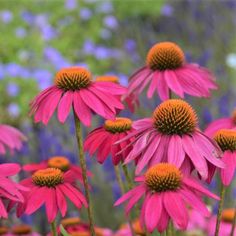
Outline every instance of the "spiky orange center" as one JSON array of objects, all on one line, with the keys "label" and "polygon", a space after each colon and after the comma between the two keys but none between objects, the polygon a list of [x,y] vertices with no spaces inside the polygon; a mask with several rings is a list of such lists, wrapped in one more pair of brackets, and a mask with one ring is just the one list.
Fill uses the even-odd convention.
[{"label": "spiky orange center", "polygon": [[179,134],[179,135],[192,133],[195,129],[197,125],[197,117],[195,112],[191,106],[186,102],[182,100],[178,99],[172,99],[165,101],[158,106],[155,110],[153,114],[153,116],[154,124],[158,131],[164,134]]},{"label": "spiky orange center", "polygon": [[234,130],[226,129],[222,129],[218,131],[217,131],[215,135],[214,134],[214,139],[220,147],[222,151],[232,151],[232,152],[236,150],[236,131]]},{"label": "spiky orange center", "polygon": [[48,160],[48,167],[55,168],[57,168],[61,170],[62,171],[67,171],[70,167],[70,162],[66,157],[60,156],[56,156],[51,158]]},{"label": "spiky orange center", "polygon": [[90,236],[90,233],[87,231],[81,231],[79,232],[72,232],[71,231],[70,236]]},{"label": "spiky orange center", "polygon": [[63,181],[63,173],[60,169],[54,168],[46,168],[48,169],[39,170],[34,173],[32,177],[33,182],[37,185],[41,186],[54,187],[57,185],[61,184]]},{"label": "spiky orange center", "polygon": [[96,81],[104,82],[108,82],[119,83],[119,78],[116,76],[112,76],[109,75],[105,76],[100,76],[96,78]]},{"label": "spiky orange center", "polygon": [[90,84],[91,80],[92,77],[90,72],[84,68],[80,67],[71,67],[69,68],[65,68],[58,71],[55,77],[55,83],[57,87],[66,91],[69,90],[79,90],[79,89],[87,87]]},{"label": "spiky orange center", "polygon": [[12,233],[17,235],[21,235],[30,234],[32,232],[32,228],[30,226],[26,225],[18,225],[20,226],[16,226],[12,229]]},{"label": "spiky orange center", "polygon": [[130,130],[132,126],[132,121],[130,119],[122,117],[118,117],[120,118],[116,118],[113,122],[113,120],[106,120],[104,126],[105,130],[106,130],[112,133],[120,133]]},{"label": "spiky orange center", "polygon": [[234,109],[234,110],[231,117],[232,117],[233,120],[236,125],[236,109]]},{"label": "spiky orange center", "polygon": [[71,218],[66,218],[61,221],[61,224],[65,227],[76,225],[80,223],[81,221],[79,217],[69,217]]},{"label": "spiky orange center", "polygon": [[0,235],[2,235],[6,234],[9,230],[7,227],[1,226],[0,229]]},{"label": "spiky orange center", "polygon": [[175,166],[171,164],[165,163],[161,163],[159,164],[152,166],[154,167],[149,168],[145,174],[145,182],[148,187],[151,191],[158,192],[168,191],[171,190],[173,191],[179,188],[181,184],[182,175],[179,169]]},{"label": "spiky orange center", "polygon": [[231,223],[233,222],[236,211],[234,208],[230,208],[228,209],[224,209],[222,212],[221,220],[225,222]]},{"label": "spiky orange center", "polygon": [[147,66],[153,70],[158,70],[175,69],[182,66],[185,60],[185,58],[184,54],[182,50],[177,44],[170,42],[162,42],[154,45],[148,52],[146,60]]}]

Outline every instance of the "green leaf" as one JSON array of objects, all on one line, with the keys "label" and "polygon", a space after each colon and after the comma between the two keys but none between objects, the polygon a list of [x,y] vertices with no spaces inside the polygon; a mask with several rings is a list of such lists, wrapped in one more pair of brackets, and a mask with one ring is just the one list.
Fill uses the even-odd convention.
[{"label": "green leaf", "polygon": [[67,233],[67,232],[61,224],[60,226],[60,230],[62,235],[65,236],[69,236],[71,235]]}]

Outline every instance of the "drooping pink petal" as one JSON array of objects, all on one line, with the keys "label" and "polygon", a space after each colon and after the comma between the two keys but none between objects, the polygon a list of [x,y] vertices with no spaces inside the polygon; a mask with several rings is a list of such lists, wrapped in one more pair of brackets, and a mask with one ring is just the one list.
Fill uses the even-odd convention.
[{"label": "drooping pink petal", "polygon": [[145,129],[145,128],[149,128],[153,127],[153,122],[151,118],[146,118],[142,119],[135,121],[132,123],[132,127],[136,130]]},{"label": "drooping pink petal", "polygon": [[97,114],[98,114],[106,119],[114,119],[115,114],[115,110],[112,110],[103,103],[98,97],[88,90],[86,89],[82,89],[81,91],[80,89],[80,94],[83,101],[87,106]]},{"label": "drooping pink petal", "polygon": [[169,218],[170,218],[167,212],[164,207],[163,205],[161,216],[157,225],[157,228],[160,233],[161,233],[166,230],[167,227],[169,223]]},{"label": "drooping pink petal", "polygon": [[3,164],[0,164],[0,175],[5,176],[11,176],[15,175],[19,172],[21,168],[19,164],[13,163],[7,163]]},{"label": "drooping pink petal", "polygon": [[222,169],[220,172],[222,183],[226,186],[230,185],[230,184],[232,181],[235,173],[236,165],[236,154],[229,151],[226,151],[223,156],[222,159],[223,161],[226,165],[225,169]]},{"label": "drooping pink petal", "polygon": [[38,164],[33,163],[24,165],[23,168],[23,170],[29,172],[33,172],[38,170],[47,168],[47,166],[48,166],[46,161],[43,162]]},{"label": "drooping pink petal", "polygon": [[[225,166],[224,164],[219,157],[219,154],[216,152],[218,151],[215,146],[214,147],[210,141],[202,134],[199,132],[195,132],[192,136],[195,144],[200,155],[204,157],[211,163],[216,166],[220,168],[224,168]],[[220,153],[220,150],[219,151]]]},{"label": "drooping pink petal", "polygon": [[143,153],[142,156],[138,162],[137,166],[136,167],[136,174],[140,173],[147,165],[149,161],[150,161],[153,156],[153,155],[156,151],[159,145],[161,139],[161,135],[155,133],[151,135],[150,139],[149,144]]},{"label": "drooping pink petal", "polygon": [[67,209],[67,205],[66,200],[63,194],[59,188],[56,188],[56,196],[58,207],[61,213],[62,217],[64,217],[66,213]]},{"label": "drooping pink petal", "polygon": [[171,70],[165,70],[163,73],[165,81],[166,81],[169,88],[175,93],[182,98],[184,97],[184,94],[180,84],[179,85],[178,79],[175,73]]},{"label": "drooping pink petal", "polygon": [[191,190],[183,188],[184,189],[180,189],[180,191],[179,191],[183,199],[193,208],[200,212],[203,216],[208,217],[210,216],[210,212],[203,201],[198,197],[195,193],[191,192]]},{"label": "drooping pink petal", "polygon": [[74,92],[73,102],[73,106],[76,114],[77,116],[85,126],[90,126],[91,124],[91,111],[89,107],[84,103],[80,95],[80,91],[75,91],[77,92]]},{"label": "drooping pink petal", "polygon": [[181,197],[179,193],[178,192],[174,192],[168,191],[163,194],[164,205],[167,212],[176,224],[177,225],[182,229],[184,230],[187,228],[188,220],[188,215],[187,210]]},{"label": "drooping pink petal", "polygon": [[45,202],[46,212],[48,220],[50,223],[53,222],[56,216],[58,211],[58,207],[56,199],[56,190],[53,188],[48,188],[47,193],[46,197],[45,195],[45,199],[46,201]]},{"label": "drooping pink petal", "polygon": [[48,95],[47,98],[48,99],[44,102],[45,103],[40,105],[43,106],[42,115],[42,120],[41,120],[43,124],[47,125],[47,124],[52,116],[58,104],[63,93],[63,91],[59,89],[58,89],[53,92],[53,93]]},{"label": "drooping pink petal", "polygon": [[188,188],[190,188],[194,189],[199,192],[205,195],[214,199],[219,200],[220,198],[206,189],[199,183],[195,180],[188,178],[185,176],[184,178],[183,176],[182,182],[188,186]]},{"label": "drooping pink petal", "polygon": [[126,193],[114,203],[114,206],[117,206],[124,202],[133,196],[140,191],[141,191],[145,188],[144,187],[143,185],[140,185],[136,187]]},{"label": "drooping pink petal", "polygon": [[133,206],[138,202],[143,195],[145,193],[146,189],[144,185],[139,185],[141,186],[139,190],[139,191],[136,192],[135,195],[131,196],[131,197],[127,204],[125,208],[125,214],[128,215]]},{"label": "drooping pink petal", "polygon": [[164,76],[164,72],[160,72],[158,81],[157,86],[157,92],[160,97],[161,100],[164,101],[168,99],[169,99],[169,89],[167,85],[167,81],[166,83]]},{"label": "drooping pink petal", "polygon": [[152,80],[149,86],[149,88],[147,92],[147,97],[150,98],[152,97],[157,87],[158,82],[159,78],[159,72],[157,71],[156,70],[153,74]]},{"label": "drooping pink petal", "polygon": [[97,88],[95,89],[98,89],[103,92],[109,93],[115,95],[122,95],[126,93],[127,91],[128,90],[124,87],[118,84],[116,84],[112,82],[104,82],[101,81],[97,82],[93,82],[93,86]]},{"label": "drooping pink petal", "polygon": [[158,193],[153,193],[155,194],[152,194],[148,201],[146,205],[145,212],[145,224],[147,228],[148,231],[151,232],[156,228],[158,222],[162,216],[162,196],[157,194]]},{"label": "drooping pink petal", "polygon": [[185,153],[183,148],[182,141],[181,137],[178,135],[172,135],[169,142],[168,153],[168,162],[173,164],[177,167],[179,168],[182,164],[184,160],[185,156]]},{"label": "drooping pink petal", "polygon": [[193,138],[188,135],[183,135],[182,140],[183,147],[186,153],[191,160],[196,169],[203,179],[206,180],[208,176],[208,170],[206,161],[203,157],[199,155],[198,150],[197,152],[196,147],[194,144]]},{"label": "drooping pink petal", "polygon": [[73,93],[72,91],[68,91],[64,93],[59,103],[58,108],[58,120],[62,123],[64,123],[68,116],[70,112],[71,106],[72,108],[73,98]]},{"label": "drooping pink petal", "polygon": [[41,207],[45,202],[45,196],[47,196],[47,192],[48,188],[46,187],[34,187],[31,191],[27,198],[27,204],[25,212],[27,214],[31,214]]}]

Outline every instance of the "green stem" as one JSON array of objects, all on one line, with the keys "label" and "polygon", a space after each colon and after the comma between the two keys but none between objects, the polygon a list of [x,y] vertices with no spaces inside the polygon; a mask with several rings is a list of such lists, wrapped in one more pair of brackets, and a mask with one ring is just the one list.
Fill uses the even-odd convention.
[{"label": "green stem", "polygon": [[58,235],[57,232],[55,219],[51,224],[51,230],[52,236],[57,236]]},{"label": "green stem", "polygon": [[76,131],[76,135],[79,152],[79,161],[81,166],[83,179],[85,192],[85,196],[88,204],[87,212],[88,210],[88,216],[90,227],[91,236],[95,236],[94,224],[92,210],[91,204],[90,202],[89,187],[87,174],[87,170],[84,152],[83,147],[83,142],[81,125],[80,120],[79,120],[74,112],[75,127]]},{"label": "green stem", "polygon": [[234,234],[236,223],[236,209],[235,207],[234,219],[233,219],[231,231],[230,236],[234,236]]},{"label": "green stem", "polygon": [[[115,168],[115,170],[116,178],[119,186],[122,193],[123,194],[125,194],[125,187],[122,180],[119,166],[117,165],[113,167]],[[130,227],[132,236],[135,236],[135,232],[133,228],[132,221],[129,216],[128,218],[128,223]]]},{"label": "green stem", "polygon": [[218,236],[219,234],[220,225],[222,213],[224,200],[226,188],[221,182],[221,188],[220,199],[221,197],[219,204],[217,216],[217,219],[215,232],[215,236]]},{"label": "green stem", "polygon": [[122,164],[123,171],[127,182],[128,184],[129,189],[132,189],[134,186],[132,179],[130,177],[127,166]]}]

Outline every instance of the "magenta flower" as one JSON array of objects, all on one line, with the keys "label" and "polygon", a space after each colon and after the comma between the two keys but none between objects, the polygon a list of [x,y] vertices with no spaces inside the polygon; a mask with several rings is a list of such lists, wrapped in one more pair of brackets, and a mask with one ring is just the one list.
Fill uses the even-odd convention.
[{"label": "magenta flower", "polygon": [[221,129],[231,129],[236,128],[236,111],[234,111],[231,117],[227,117],[218,119],[210,123],[207,127],[205,131],[205,134],[209,136],[209,137],[213,137],[216,132]]},{"label": "magenta flower", "polygon": [[[128,108],[133,114],[135,110],[140,105],[138,97],[135,93],[131,93],[127,95],[126,94],[121,97],[120,99],[126,104]],[[108,75],[106,76],[100,76],[96,78],[96,81],[109,82],[111,82],[119,84],[119,78],[116,76]]]},{"label": "magenta flower", "polygon": [[91,122],[91,116],[93,112],[101,116],[106,119],[114,119],[117,110],[122,110],[124,106],[117,97],[119,94],[120,96],[126,92],[125,88],[117,84],[109,82],[94,82],[92,81],[90,72],[83,68],[79,67],[73,67],[60,70],[56,75],[55,80],[55,85],[54,85],[43,91],[31,102],[31,114],[35,114],[34,118],[35,122],[42,122],[47,124],[58,106],[58,120],[62,123],[64,123],[70,112],[71,107],[74,109],[75,113],[84,125],[90,126]]},{"label": "magenta flower", "polygon": [[7,209],[6,211],[5,205],[9,200],[12,201],[23,203],[24,201],[24,191],[28,191],[28,188],[25,187],[19,184],[14,182],[10,177],[16,175],[20,170],[21,169],[19,165],[14,163],[7,163],[5,164],[1,164],[0,167],[0,217],[7,218],[8,216]]},{"label": "magenta flower", "polygon": [[5,125],[1,124],[0,127],[0,154],[5,154],[6,152],[6,146],[12,152],[14,152],[14,150],[20,150],[22,147],[22,143],[27,140],[25,136],[18,130],[15,128],[8,125]]},{"label": "magenta flower", "polygon": [[119,205],[127,200],[128,202],[125,209],[126,214],[128,214],[134,205],[144,196],[144,200],[142,205],[140,217],[141,223],[146,225],[147,230],[152,233],[155,228],[160,232],[163,232],[167,227],[170,220],[173,220],[174,224],[180,229],[185,230],[187,227],[189,218],[188,214],[187,205],[201,212],[204,216],[209,217],[210,213],[202,200],[203,195],[219,200],[217,196],[213,194],[203,187],[196,180],[189,176],[182,174],[184,173],[174,165],[166,163],[160,163],[148,169],[144,176],[140,176],[135,179],[140,184],[121,197],[115,204],[115,206]]},{"label": "magenta flower", "polygon": [[222,183],[226,186],[230,185],[234,177],[235,172],[236,168],[236,130],[224,129],[220,129],[222,130],[217,131],[215,135],[214,136],[215,141],[217,142],[223,152],[222,160],[225,164],[225,168],[220,170],[220,174]]},{"label": "magenta flower", "polygon": [[183,99],[185,93],[193,96],[200,97],[206,97],[210,96],[210,89],[217,89],[217,86],[214,80],[215,80],[212,74],[205,68],[198,66],[200,65],[186,63],[184,54],[182,50],[179,46],[174,43],[170,42],[162,42],[155,45],[149,50],[146,61],[146,65],[134,73],[130,78],[130,82],[128,88],[128,94],[133,93],[139,95],[148,85],[147,95],[148,99],[152,97],[155,91],[156,91],[162,100],[167,100],[170,96],[170,91],[172,91]]},{"label": "magenta flower", "polygon": [[92,157],[96,152],[97,160],[101,164],[109,157],[107,156],[111,155],[113,164],[116,165],[124,161],[127,156],[133,147],[126,148],[121,154],[116,154],[126,147],[132,142],[133,138],[128,139],[123,143],[119,145],[112,145],[117,141],[124,138],[132,132],[132,121],[127,118],[120,117],[113,121],[111,120],[106,120],[103,126],[96,129],[91,132],[86,139],[84,143],[84,150],[88,152]]},{"label": "magenta flower", "polygon": [[62,217],[64,217],[67,211],[67,207],[66,196],[79,210],[83,205],[87,208],[87,203],[85,197],[75,185],[75,177],[71,171],[64,173],[58,168],[46,168],[48,169],[39,170],[34,173],[30,178],[25,179],[20,183],[23,185],[30,188],[30,192],[25,195],[25,204],[18,204],[17,209],[17,213],[18,217],[24,213],[31,214],[38,210],[41,206],[45,205],[47,217],[50,223],[54,221],[59,211],[61,212]]},{"label": "magenta flower", "polygon": [[151,166],[157,163],[164,162],[170,162],[178,167],[183,167],[186,171],[196,169],[199,174],[205,181],[209,176],[208,170],[210,165],[216,166],[220,168],[224,168],[224,163],[219,159],[221,151],[215,142],[202,133],[197,127],[197,117],[192,107],[185,101],[177,99],[171,99],[160,104],[153,113],[153,117],[140,120],[133,123],[133,128],[137,130],[133,132],[125,138],[116,143],[120,144],[130,138],[136,139],[132,143],[133,148],[125,160],[125,164],[133,160],[137,161],[136,174],[138,174],[147,166]]},{"label": "magenta flower", "polygon": [[[71,163],[70,162],[66,157],[60,156],[56,156],[49,158],[49,159],[38,164],[37,163],[27,164],[23,166],[23,170],[26,171],[30,172],[34,172],[38,170],[49,168],[57,168],[64,172],[71,171],[79,182],[83,184],[82,171],[80,167]],[[87,172],[87,175],[90,176],[92,175],[91,172]]]}]

